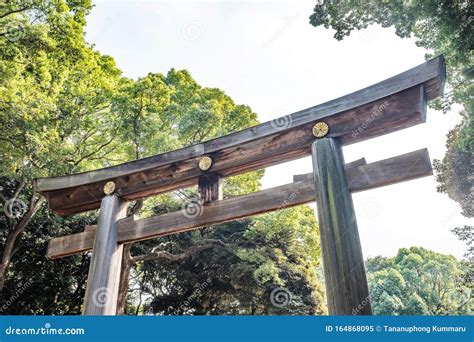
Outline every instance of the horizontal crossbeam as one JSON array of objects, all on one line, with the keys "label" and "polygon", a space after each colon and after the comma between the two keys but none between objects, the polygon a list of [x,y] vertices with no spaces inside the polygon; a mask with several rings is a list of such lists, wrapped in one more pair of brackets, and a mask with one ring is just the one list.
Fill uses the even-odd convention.
[{"label": "horizontal crossbeam", "polygon": [[349,144],[385,134],[424,122],[426,101],[435,98],[443,92],[444,82],[444,62],[442,56],[434,59],[386,80],[337,99],[222,137],[178,150],[135,161],[85,173],[51,178],[41,178],[36,180],[36,189],[47,198],[51,209],[60,215],[69,215],[98,208],[101,200],[104,196],[103,189],[105,182],[112,180],[116,183],[116,194],[125,200],[134,200],[196,185],[199,178],[203,173],[198,167],[199,160],[204,156],[210,156],[213,161],[210,171],[225,177],[263,168],[306,156],[310,154],[310,145],[313,140],[312,127],[316,122],[323,121],[329,125],[328,137],[337,138],[343,144]]},{"label": "horizontal crossbeam", "polygon": [[[314,182],[310,176],[304,175],[301,180],[293,183],[249,194],[212,202],[199,208],[197,215],[186,214],[182,211],[178,211],[144,219],[135,220],[128,218],[118,221],[118,243],[134,242],[169,235],[238,219],[315,201]],[[365,160],[360,160],[346,165],[346,174],[350,191],[354,192],[371,189],[430,175],[432,171],[429,155],[427,149],[423,149],[402,155],[368,164],[365,164]],[[47,254],[50,259],[58,258],[90,250],[93,246],[95,231],[94,227],[89,226],[87,230],[81,233],[55,238],[50,240]]]}]

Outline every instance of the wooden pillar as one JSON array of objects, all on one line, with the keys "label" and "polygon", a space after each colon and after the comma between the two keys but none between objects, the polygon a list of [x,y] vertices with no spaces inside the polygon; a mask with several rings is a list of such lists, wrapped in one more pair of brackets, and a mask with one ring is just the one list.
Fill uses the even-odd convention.
[{"label": "wooden pillar", "polygon": [[329,313],[331,315],[368,315],[372,314],[363,257],[351,194],[348,187],[344,167],[344,161],[341,147],[338,141],[332,138],[321,138],[312,143],[312,149],[313,169],[315,185],[315,193],[320,231],[322,254]]},{"label": "wooden pillar", "polygon": [[96,231],[86,290],[83,312],[84,315],[115,315],[116,311],[123,247],[123,245],[117,245],[117,221],[126,216],[126,203],[114,194],[103,198],[101,203],[99,219]]},{"label": "wooden pillar", "polygon": [[131,256],[131,248],[133,243],[123,244],[123,249],[121,267],[120,275],[119,288],[117,303],[116,314],[119,315],[124,315],[125,313],[126,299],[129,286],[129,278],[130,272],[134,264],[133,259]]},{"label": "wooden pillar", "polygon": [[204,205],[213,201],[222,200],[223,198],[223,194],[221,178],[217,173],[208,173],[210,174],[205,174],[199,177],[198,182],[199,199],[200,199]]}]

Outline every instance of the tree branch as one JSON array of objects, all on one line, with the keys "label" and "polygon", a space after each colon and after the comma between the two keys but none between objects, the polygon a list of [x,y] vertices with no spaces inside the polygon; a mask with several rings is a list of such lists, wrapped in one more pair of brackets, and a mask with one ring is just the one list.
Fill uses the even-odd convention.
[{"label": "tree branch", "polygon": [[43,196],[39,200],[35,200],[36,195],[33,191],[32,200],[28,210],[20,219],[9,234],[6,240],[3,251],[2,259],[0,265],[0,291],[2,290],[6,279],[6,275],[8,268],[10,264],[13,253],[13,249],[16,241],[19,237],[24,231],[26,227],[39,209],[45,200]]},{"label": "tree branch", "polygon": [[22,7],[24,8],[20,8],[15,10],[11,10],[10,12],[6,12],[6,13],[0,15],[0,19],[2,19],[12,14],[19,13],[24,11],[28,9],[28,7]]},{"label": "tree branch", "polygon": [[221,247],[233,252],[226,244],[219,240],[211,239],[205,239],[201,241],[200,240],[200,244],[190,248],[185,252],[178,254],[173,254],[167,251],[160,251],[154,252],[149,254],[132,257],[133,263],[150,260],[163,260],[173,262],[181,261],[198,253],[202,251],[216,247]]},{"label": "tree branch", "polygon": [[11,199],[11,200],[15,201],[19,194],[23,189],[26,184],[26,179],[23,177],[21,177],[19,186],[18,186],[13,195]]}]

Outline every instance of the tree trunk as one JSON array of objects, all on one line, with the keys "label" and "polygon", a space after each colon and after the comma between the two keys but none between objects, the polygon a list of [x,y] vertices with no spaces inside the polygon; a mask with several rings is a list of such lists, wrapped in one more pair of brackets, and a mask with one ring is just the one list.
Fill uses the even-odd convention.
[{"label": "tree trunk", "polygon": [[125,244],[124,246],[122,260],[119,288],[117,307],[117,315],[124,315],[125,313],[126,298],[128,290],[129,284],[129,277],[130,271],[134,263],[133,258],[132,260],[130,252],[132,244]]},{"label": "tree trunk", "polygon": [[24,231],[27,226],[36,213],[44,202],[44,198],[36,199],[35,193],[33,194],[28,211],[24,214],[14,226],[7,238],[3,250],[2,259],[0,265],[0,293],[2,290],[6,280],[6,276],[13,254],[14,247],[16,242]]}]

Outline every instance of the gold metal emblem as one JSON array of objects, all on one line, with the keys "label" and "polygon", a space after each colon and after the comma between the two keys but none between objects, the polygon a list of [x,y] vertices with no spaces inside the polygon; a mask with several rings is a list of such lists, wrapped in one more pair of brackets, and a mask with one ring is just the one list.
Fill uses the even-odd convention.
[{"label": "gold metal emblem", "polygon": [[328,134],[329,130],[329,127],[327,123],[323,122],[317,122],[313,127],[312,132],[315,137],[320,138],[324,137]]},{"label": "gold metal emblem", "polygon": [[199,164],[198,165],[200,170],[202,171],[206,171],[210,169],[212,165],[212,159],[208,156],[204,156],[199,160]]},{"label": "gold metal emblem", "polygon": [[103,190],[106,195],[109,195],[113,193],[115,189],[115,183],[113,181],[109,181],[104,185]]}]

